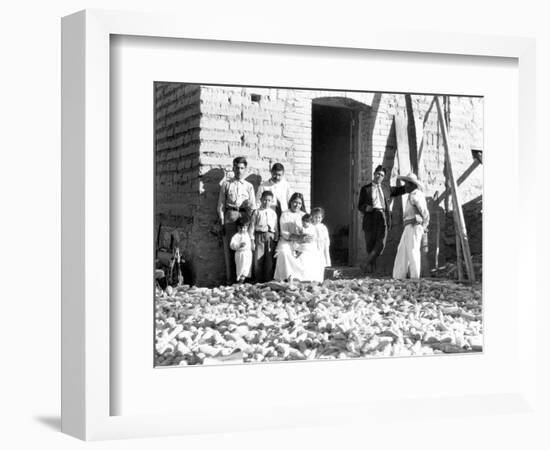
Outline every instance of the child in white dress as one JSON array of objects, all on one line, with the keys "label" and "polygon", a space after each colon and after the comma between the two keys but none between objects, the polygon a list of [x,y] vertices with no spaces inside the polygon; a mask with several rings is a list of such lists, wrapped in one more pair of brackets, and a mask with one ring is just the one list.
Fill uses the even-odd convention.
[{"label": "child in white dress", "polygon": [[331,267],[330,246],[330,239],[327,227],[322,223],[324,216],[324,212],[323,208],[318,207],[312,209],[312,221],[313,225],[316,230],[316,238],[318,249],[320,253],[323,260],[324,267]]},{"label": "child in white dress", "polygon": [[236,223],[238,231],[232,238],[230,242],[230,248],[235,251],[236,276],[237,282],[242,283],[251,275],[252,257],[252,248],[250,236],[248,230],[249,222],[243,218],[239,218]]},{"label": "child in white dress", "polygon": [[296,277],[302,281],[313,281],[322,282],[324,277],[324,258],[322,258],[318,248],[316,228],[312,225],[312,218],[309,214],[305,214],[302,218],[302,228],[301,235],[304,236],[310,235],[313,239],[309,242],[304,242],[299,245],[297,249],[298,255],[297,259],[302,272]]}]

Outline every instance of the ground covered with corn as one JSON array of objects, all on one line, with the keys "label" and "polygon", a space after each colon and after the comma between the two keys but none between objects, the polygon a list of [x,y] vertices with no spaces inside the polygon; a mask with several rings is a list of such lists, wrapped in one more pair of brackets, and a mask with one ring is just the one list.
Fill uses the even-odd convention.
[{"label": "ground covered with corn", "polygon": [[468,286],[450,281],[370,279],[349,279],[345,280],[327,280],[322,284],[295,282],[291,283],[239,284],[210,289],[185,286],[156,291],[155,308],[155,365],[160,366],[210,364],[396,356],[429,355],[444,353],[478,352],[482,350],[483,335],[481,286]]}]

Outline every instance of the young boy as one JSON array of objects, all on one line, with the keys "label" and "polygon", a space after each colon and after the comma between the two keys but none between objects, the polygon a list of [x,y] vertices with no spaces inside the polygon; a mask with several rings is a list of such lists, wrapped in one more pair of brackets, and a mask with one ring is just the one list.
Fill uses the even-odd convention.
[{"label": "young boy", "polygon": [[273,279],[274,269],[274,261],[275,243],[278,239],[278,221],[276,212],[271,207],[275,197],[271,191],[266,190],[262,192],[260,199],[260,207],[253,213],[251,221],[250,234],[253,251],[253,274],[256,282],[266,282]]},{"label": "young boy", "polygon": [[292,193],[289,185],[284,175],[285,171],[284,166],[280,163],[274,163],[271,169],[271,179],[268,180],[261,183],[257,190],[256,199],[258,205],[261,204],[261,197],[265,191],[270,191],[273,195],[273,200],[270,206],[277,214],[277,217],[280,218],[282,212],[286,210],[290,198]]}]

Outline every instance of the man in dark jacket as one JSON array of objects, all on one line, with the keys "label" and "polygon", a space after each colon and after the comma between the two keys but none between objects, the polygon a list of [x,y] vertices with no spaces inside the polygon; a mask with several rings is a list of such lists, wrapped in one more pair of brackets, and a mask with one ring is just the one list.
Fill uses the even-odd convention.
[{"label": "man in dark jacket", "polygon": [[384,249],[388,232],[391,227],[391,212],[390,208],[393,197],[399,196],[405,194],[406,190],[405,186],[393,187],[382,183],[386,174],[386,170],[380,165],[375,168],[372,182],[362,187],[357,208],[363,215],[362,227],[364,232],[366,245],[367,257],[364,264],[367,271],[374,271],[376,266],[376,260]]}]

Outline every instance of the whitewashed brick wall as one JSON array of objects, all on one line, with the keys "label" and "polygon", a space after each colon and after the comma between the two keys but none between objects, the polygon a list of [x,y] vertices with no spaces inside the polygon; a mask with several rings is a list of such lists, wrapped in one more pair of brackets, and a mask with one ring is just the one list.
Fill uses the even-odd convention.
[{"label": "whitewashed brick wall", "polygon": [[[391,178],[393,184],[397,173],[395,155],[397,146],[394,118],[396,112],[405,109],[405,97],[401,94],[361,93],[264,88],[170,85],[157,87],[157,218],[170,218],[168,225],[181,232],[181,247],[186,250],[191,258],[197,284],[210,285],[223,281],[223,253],[219,238],[212,233],[216,218],[216,203],[221,181],[230,174],[233,157],[246,156],[249,164],[249,179],[256,187],[261,180],[268,179],[270,166],[277,161],[285,165],[287,178],[294,190],[303,194],[310,209],[312,103],[348,102],[359,110],[359,186],[370,181],[373,169],[378,163],[392,169]],[[459,176],[472,162],[470,148],[483,148],[483,110],[482,99],[452,96],[450,104],[450,136],[454,172]],[[436,110],[434,106],[425,121],[423,150],[419,166],[419,175],[425,183],[427,197],[444,190],[443,164],[444,158]],[[482,188],[482,169],[478,168],[460,188],[464,203],[480,195]],[[380,269],[384,274],[390,271],[401,230],[397,225],[393,230],[385,255],[381,260]],[[412,95],[413,111],[420,123],[424,120],[433,97]],[[361,255],[365,250],[362,236],[356,244]],[[394,211],[394,220],[399,221],[399,211]],[[260,96],[258,101],[253,101],[253,96]]]}]

